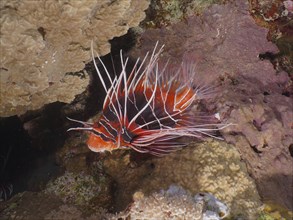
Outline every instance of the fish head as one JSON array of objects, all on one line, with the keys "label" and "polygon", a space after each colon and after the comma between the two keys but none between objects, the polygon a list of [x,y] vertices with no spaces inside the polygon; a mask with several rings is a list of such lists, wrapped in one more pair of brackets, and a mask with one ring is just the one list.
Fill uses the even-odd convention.
[{"label": "fish head", "polygon": [[89,137],[87,143],[88,146],[91,151],[98,152],[111,151],[118,148],[117,141],[116,133],[110,133],[110,132],[104,125],[103,127],[101,123],[91,123],[78,120],[69,118],[67,118],[71,121],[79,123],[83,125],[83,127],[74,127],[67,130],[68,131],[84,131],[89,133]]},{"label": "fish head", "polygon": [[[110,139],[106,138],[103,134],[98,135],[96,131],[95,133],[91,132],[88,139],[87,144],[90,150],[94,152],[99,152],[110,151],[114,150],[118,148],[117,143],[115,140]],[[95,130],[97,130],[96,127]]]}]

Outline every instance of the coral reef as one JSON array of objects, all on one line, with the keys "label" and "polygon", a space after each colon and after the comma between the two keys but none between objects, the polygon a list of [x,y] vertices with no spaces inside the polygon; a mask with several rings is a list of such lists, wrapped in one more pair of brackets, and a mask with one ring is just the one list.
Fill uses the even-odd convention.
[{"label": "coral reef", "polygon": [[[134,201],[130,207],[127,210],[114,214],[107,213],[105,210],[101,209],[85,219],[89,220],[94,219],[106,219],[110,220],[127,219],[131,220],[140,219],[197,219],[202,219],[202,214],[204,203],[202,202],[197,202],[189,195],[184,192],[184,194],[178,195],[179,194],[173,195],[164,191],[160,193],[155,193],[150,196],[146,197],[142,193],[138,192],[134,194]],[[83,212],[77,208],[73,206],[64,205],[53,211],[46,215],[45,219],[67,218],[74,219],[81,219]]]},{"label": "coral reef", "polygon": [[96,49],[101,56],[110,52],[110,45],[108,41],[114,37],[124,35],[130,27],[137,26],[145,15],[144,10],[148,8],[149,0],[126,0],[112,1],[108,0],[100,1],[91,0],[85,1],[47,1],[43,0],[37,1],[17,1],[5,0],[0,3],[1,16],[0,20],[1,26],[1,39],[0,48],[1,52],[0,75],[1,99],[0,116],[4,117],[23,114],[28,110],[38,109],[46,104],[58,101],[68,103],[72,101],[76,95],[84,91],[89,81],[87,74],[82,72],[74,73],[82,70],[86,62],[90,61],[89,43],[94,40]]},{"label": "coral reef", "polygon": [[91,200],[99,194],[101,190],[99,185],[95,182],[93,177],[83,173],[75,174],[66,171],[64,175],[49,183],[45,191],[49,194],[53,194],[60,197],[64,203],[71,203],[79,205],[84,205],[88,204]]},{"label": "coral reef", "polygon": [[250,3],[251,10],[253,13],[252,15],[261,17],[264,21],[269,22],[275,21],[284,17],[289,20],[292,16],[292,11],[293,13],[292,6],[293,2],[290,0],[285,1],[279,0],[274,1],[270,0],[251,0]]},{"label": "coral reef", "polygon": [[266,203],[263,210],[259,216],[257,220],[272,220],[279,219],[283,220],[284,219],[292,219],[293,217],[293,213],[292,209],[291,211],[281,206],[270,203]]},{"label": "coral reef", "polygon": [[67,171],[76,173],[84,171],[87,171],[89,167],[86,161],[87,159],[87,155],[90,151],[87,146],[86,144],[87,138],[87,134],[83,133],[78,136],[72,135],[71,137],[67,139],[63,146],[56,154],[56,162],[59,164]]},{"label": "coral reef", "polygon": [[191,1],[187,0],[155,0],[151,2],[150,7],[148,11],[149,12],[147,18],[143,23],[143,26],[150,27],[161,27],[176,23],[192,15],[196,14],[200,14],[207,8],[213,4],[220,4],[225,3],[225,0],[195,0]]},{"label": "coral reef", "polygon": [[[0,203],[0,219],[53,219],[77,219],[93,220],[100,219],[111,220],[126,219],[130,220],[135,219],[196,219],[197,216],[199,219],[208,220],[225,219],[227,212],[228,214],[227,206],[218,200],[213,195],[206,193],[201,193],[193,196],[182,188],[175,185],[171,185],[168,190],[162,190],[159,192],[155,192],[148,196],[139,191],[133,194],[133,202],[126,210],[113,214],[97,205],[96,209],[89,214],[85,208],[71,204],[65,204],[58,198],[48,194],[43,191],[38,193],[32,192],[26,192],[17,194],[9,201],[4,203]],[[265,209],[254,219],[261,220],[286,219],[291,219],[293,215],[292,211],[289,211],[273,205],[266,205]]]},{"label": "coral reef", "polygon": [[82,218],[87,220],[102,219],[114,220],[123,219],[133,220],[140,219],[190,219],[219,220],[224,218],[228,213],[227,207],[222,203],[211,195],[207,194],[197,195],[193,197],[182,188],[174,185],[171,185],[167,191],[162,190],[158,193],[156,192],[149,196],[145,196],[142,192],[136,192],[133,196],[134,202],[125,210],[115,214],[112,214],[101,208],[94,212],[93,214],[85,216],[83,211],[78,207],[70,205],[63,205],[49,212],[45,217],[45,219],[78,219]]},{"label": "coral reef", "polygon": [[[214,103],[201,103],[204,108],[217,110],[224,122],[235,123],[222,132],[225,139],[232,144],[214,140],[193,144],[177,152],[162,158],[156,158],[130,151],[122,151],[100,154],[91,153],[85,145],[85,135],[72,134],[62,149],[57,154],[59,164],[67,170],[64,175],[51,182],[46,190],[38,193],[27,192],[13,196],[10,200],[0,203],[0,219],[115,219],[126,219],[159,214],[163,218],[181,214],[182,204],[189,208],[185,214],[193,213],[200,216],[198,209],[206,210],[210,205],[206,203],[203,208],[200,202],[208,202],[210,197],[204,197],[211,194],[225,203],[230,210],[230,218],[249,219],[290,219],[293,215],[287,208],[292,208],[292,157],[293,153],[292,130],[292,93],[288,88],[293,85],[286,72],[276,71],[265,55],[278,53],[277,47],[266,40],[268,30],[257,25],[249,13],[248,2],[238,0],[222,5],[214,5],[205,10],[200,17],[192,17],[163,29],[147,30],[143,34],[136,49],[130,53],[136,58],[152,48],[157,40],[166,46],[161,58],[170,58],[172,66],[180,63],[182,58],[194,59],[197,66],[198,76],[219,83],[218,96]],[[37,32],[46,38],[51,30],[42,28]],[[260,196],[265,200],[273,201],[270,205],[263,206]],[[169,7],[172,13],[178,9],[178,3]],[[10,0],[9,4],[17,6],[24,3]],[[182,187],[178,189],[168,188],[172,184]],[[223,217],[226,212],[218,211],[219,216]],[[281,1],[276,1],[279,7],[283,7]],[[6,7],[5,10],[13,10],[13,7]],[[88,52],[87,44],[82,49]],[[196,197],[190,196],[203,191]],[[177,22],[181,15],[171,22]],[[284,10],[292,10],[290,5]],[[76,75],[66,74],[69,78]],[[162,213],[159,207],[167,211]],[[106,7],[115,5],[116,1]],[[100,54],[102,49],[97,45]],[[110,190],[111,183],[115,187]],[[109,211],[118,213],[112,215]],[[292,1],[284,1],[288,4]],[[286,207],[280,208],[280,204]]]},{"label": "coral reef", "polygon": [[68,205],[63,205],[59,207],[55,210],[51,210],[51,212],[47,214],[44,218],[46,220],[63,219],[67,219],[74,220],[85,219],[82,217],[82,213],[77,207]]},{"label": "coral reef", "polygon": [[[132,195],[139,191],[144,194],[144,199],[163,189],[167,189],[170,185],[175,184],[182,187],[186,190],[193,194],[200,192],[209,192],[225,203],[230,209],[232,216],[241,216],[253,218],[258,213],[261,203],[254,181],[249,176],[245,164],[241,162],[241,158],[236,148],[223,142],[214,141],[204,142],[200,144],[195,144],[163,158],[151,158],[146,155],[142,155],[132,151],[118,151],[111,154],[98,154],[89,152],[86,146],[82,144],[83,140],[73,135],[68,141],[64,149],[58,153],[58,158],[59,164],[72,172],[79,172],[83,169],[89,171],[93,171],[92,175],[96,176],[105,175],[112,180],[105,184],[115,183],[115,195],[110,202],[114,212],[119,212],[123,210],[131,204],[133,199]],[[91,165],[86,168],[84,161],[84,156]]]},{"label": "coral reef", "polygon": [[261,196],[265,199],[272,200],[292,210],[292,178],[293,160],[288,148],[292,147],[292,93],[288,89],[292,83],[287,73],[283,71],[276,71],[270,61],[266,59],[260,59],[261,54],[271,54],[278,53],[277,47],[266,39],[268,30],[255,24],[254,19],[250,16],[247,1],[236,1],[225,5],[214,5],[203,12],[202,16],[188,18],[186,22],[181,22],[159,30],[148,30],[143,33],[138,50],[133,51],[133,56],[139,56],[152,48],[154,41],[164,42],[165,46],[163,56],[169,59],[174,63],[186,58],[192,58],[196,64],[199,77],[208,78],[212,81],[216,81],[222,85],[218,90],[218,97],[214,104],[206,107],[218,109],[221,118],[237,125],[228,127],[223,133],[226,139],[237,147],[248,167],[248,171],[256,181]]},{"label": "coral reef", "polygon": [[55,197],[44,193],[30,192],[26,192],[15,194],[10,200],[6,202],[0,203],[0,219],[43,219],[45,215],[49,213],[52,210],[58,209],[62,205],[62,201]]},{"label": "coral reef", "polygon": [[202,213],[204,204],[201,202],[196,203],[191,196],[181,193],[180,195],[176,194],[171,194],[167,192],[163,191],[160,193],[155,193],[147,197],[142,194],[138,192],[134,194],[134,202],[130,207],[125,219],[160,219],[193,219],[198,220],[202,218]]},{"label": "coral reef", "polygon": [[277,0],[273,1],[269,0],[250,0],[250,10],[251,14],[257,23],[261,26],[268,28],[268,39],[274,42],[278,47],[281,51],[275,56],[271,56],[275,65],[277,69],[280,68],[285,69],[289,73],[293,73],[293,55],[292,51],[293,40],[292,36],[293,32],[292,24],[293,14],[293,0]]},{"label": "coral reef", "polygon": [[210,192],[230,207],[232,216],[237,216],[239,215],[252,218],[258,212],[261,205],[260,199],[253,180],[248,175],[245,164],[241,160],[240,155],[234,146],[228,145],[223,142],[210,141],[202,143],[198,145],[192,145],[184,149],[163,158],[156,158],[150,159],[142,163],[130,161],[127,155],[115,154],[106,158],[104,164],[106,171],[117,183],[116,202],[119,210],[127,205],[132,199],[128,197],[138,190],[148,195],[163,188],[167,189],[172,183],[180,186],[194,194],[201,192]]},{"label": "coral reef", "polygon": [[171,185],[167,191],[163,190],[159,193],[154,193],[151,195],[146,197],[143,193],[137,191],[134,195],[134,201],[127,211],[118,214],[117,217],[125,219],[187,219],[202,220],[200,219],[209,220],[218,220],[223,218],[229,214],[227,207],[222,203],[215,198],[210,194],[197,194],[194,198],[182,188],[174,185]]}]

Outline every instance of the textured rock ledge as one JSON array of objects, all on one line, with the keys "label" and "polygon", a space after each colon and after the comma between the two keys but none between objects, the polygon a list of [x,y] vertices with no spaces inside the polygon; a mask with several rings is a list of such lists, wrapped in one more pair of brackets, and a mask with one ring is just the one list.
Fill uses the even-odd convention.
[{"label": "textured rock ledge", "polygon": [[58,101],[68,103],[72,101],[76,95],[82,93],[88,84],[89,79],[86,73],[80,72],[85,68],[85,63],[90,61],[90,53],[89,49],[91,41],[95,42],[96,49],[101,56],[110,52],[110,45],[108,41],[114,37],[120,36],[126,33],[130,27],[137,26],[145,16],[144,10],[148,8],[149,0],[126,0],[112,1],[108,0],[100,1],[91,0],[83,1],[47,1],[43,0],[35,1],[19,1],[3,0],[0,4],[1,41],[0,46],[1,53],[0,68],[0,82],[1,94],[0,116],[4,117],[22,114],[29,110],[39,109],[46,104]]}]

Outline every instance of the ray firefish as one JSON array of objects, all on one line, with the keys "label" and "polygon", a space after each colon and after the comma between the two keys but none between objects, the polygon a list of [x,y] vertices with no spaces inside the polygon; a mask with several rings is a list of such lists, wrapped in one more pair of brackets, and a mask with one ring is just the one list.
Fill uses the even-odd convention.
[{"label": "ray firefish", "polygon": [[142,61],[138,59],[129,75],[126,70],[128,59],[124,60],[121,51],[120,55],[122,70],[120,74],[113,79],[99,56],[98,58],[106,73],[106,78],[111,83],[108,88],[94,58],[94,53],[92,48],[93,61],[98,75],[106,92],[106,95],[103,106],[103,111],[98,121],[91,123],[70,119],[70,120],[81,123],[84,127],[70,128],[69,131],[76,130],[84,130],[89,132],[88,147],[95,152],[112,151],[117,149],[130,148],[141,153],[147,153],[158,156],[164,155],[179,149],[189,143],[179,139],[182,137],[201,139],[206,136],[216,137],[213,132],[228,126],[224,124],[214,123],[215,119],[214,115],[209,116],[191,111],[193,104],[200,100],[208,98],[212,88],[195,81],[195,69],[191,62],[184,63],[175,71],[171,71],[166,65],[159,67],[158,60],[163,48],[163,46],[157,51],[157,43],[151,55],[148,52]]}]

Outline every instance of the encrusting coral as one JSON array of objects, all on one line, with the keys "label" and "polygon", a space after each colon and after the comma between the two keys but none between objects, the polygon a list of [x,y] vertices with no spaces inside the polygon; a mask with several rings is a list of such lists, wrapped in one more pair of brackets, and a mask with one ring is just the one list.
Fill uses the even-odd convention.
[{"label": "encrusting coral", "polygon": [[129,195],[139,190],[148,195],[161,189],[168,188],[172,183],[180,186],[194,194],[201,192],[209,192],[225,203],[230,208],[232,216],[244,216],[242,217],[253,219],[258,212],[261,206],[261,202],[253,179],[249,177],[245,164],[241,160],[240,155],[236,148],[223,142],[213,141],[209,141],[196,145],[192,145],[175,153],[159,159],[155,158],[136,168],[128,169],[130,165],[124,157],[120,159],[116,157],[109,158],[104,162],[105,168],[108,174],[113,177],[121,191],[116,191],[116,198],[119,202],[127,200]]},{"label": "encrusting coral", "polygon": [[194,197],[182,188],[172,184],[167,191],[163,190],[154,193],[149,196],[145,196],[142,192],[136,192],[133,196],[133,203],[125,210],[115,214],[112,214],[101,208],[96,210],[94,213],[86,217],[82,211],[78,207],[70,205],[63,205],[53,210],[45,216],[45,219],[80,219],[82,218],[87,220],[104,219],[111,220],[126,219],[130,220],[145,219],[171,219],[178,220],[182,219],[205,220],[220,220],[227,216],[229,209],[225,204],[218,200],[210,194],[198,194]]},{"label": "encrusting coral", "polygon": [[175,185],[171,185],[168,190],[162,190],[158,193],[154,193],[150,196],[146,196],[140,192],[136,192],[133,196],[134,201],[127,210],[118,214],[117,217],[124,219],[176,219],[211,220],[217,220],[222,219],[229,214],[229,208],[225,204],[218,200],[212,195],[207,193],[198,194],[193,197],[181,187]]},{"label": "encrusting coral", "polygon": [[149,6],[149,0],[123,0],[115,1],[105,0],[101,1],[91,0],[84,1],[80,0],[68,1],[64,0],[58,1],[48,1],[44,0],[34,1],[22,1],[2,0],[0,4],[1,41],[0,46],[1,53],[0,66],[0,77],[1,99],[0,116],[4,117],[23,114],[28,110],[32,110],[40,108],[46,104],[58,101],[68,103],[72,101],[76,95],[84,91],[89,81],[86,73],[71,74],[83,70],[85,63],[90,61],[89,43],[94,40],[96,49],[101,56],[110,52],[110,45],[108,41],[114,37],[124,35],[130,27],[137,26],[145,16],[144,10]]},{"label": "encrusting coral", "polygon": [[213,4],[224,4],[226,0],[195,0],[191,1],[173,0],[152,0],[150,6],[152,13],[148,15],[148,17],[144,24],[148,27],[160,27],[167,26],[171,24],[174,24],[185,19],[190,16],[197,14],[201,14],[205,9],[209,7]]},{"label": "encrusting coral", "polygon": [[[260,199],[254,182],[248,175],[245,164],[241,160],[240,155],[236,149],[231,145],[217,142],[208,142],[198,146],[194,146],[184,150],[181,154],[158,161],[156,178],[152,179],[153,184],[160,184],[164,178],[167,183],[168,181],[177,183],[194,193],[201,191],[210,192],[223,201],[231,208],[231,214],[235,216],[239,215],[243,215],[250,218],[258,212],[258,209],[261,205]],[[173,167],[169,165],[173,163]]]},{"label": "encrusting coral", "polygon": [[[224,203],[229,207],[231,217],[242,217],[246,219],[254,219],[261,209],[262,205],[253,179],[249,177],[245,164],[241,162],[241,158],[236,148],[223,142],[215,141],[208,141],[200,144],[192,145],[173,154],[160,158],[151,158],[141,164],[136,165],[128,159],[129,153],[122,156],[119,151],[107,156],[104,160],[104,165],[105,171],[114,182],[116,186],[115,197],[111,204],[115,206],[119,203],[117,210],[123,210],[128,207],[125,211],[119,213],[119,217],[125,217],[129,216],[133,217],[141,215],[153,215],[153,219],[164,219],[168,213],[158,213],[159,209],[165,210],[169,207],[177,207],[175,211],[168,215],[180,216],[180,210],[185,208],[186,214],[198,213],[199,216],[204,213],[203,208],[198,210],[196,208],[198,204],[190,195],[194,195],[200,192],[208,192]],[[169,187],[174,184],[191,193],[179,193],[183,191],[177,190],[175,194]],[[229,212],[228,210],[220,213],[221,217]],[[177,198],[179,194],[184,196]],[[172,205],[169,201],[173,201]]]},{"label": "encrusting coral", "polygon": [[[159,193],[154,193],[150,196],[146,196],[140,192],[136,192],[133,197],[134,197],[134,202],[130,206],[129,211],[126,211],[124,219],[181,219],[179,218],[187,219],[191,219],[198,220],[202,218],[202,215],[204,203],[200,201],[201,202],[196,202],[191,196],[186,194],[183,189],[180,189],[184,192],[177,193],[173,193],[163,190]],[[119,217],[122,217],[122,213],[120,213]]]},{"label": "encrusting coral", "polygon": [[63,202],[67,203],[71,203],[79,205],[84,205],[88,204],[91,199],[98,195],[101,190],[99,185],[95,182],[93,177],[85,174],[81,172],[80,174],[75,174],[67,171],[64,175],[59,177],[55,180],[49,183],[45,191],[50,194],[54,194],[62,199]]}]

